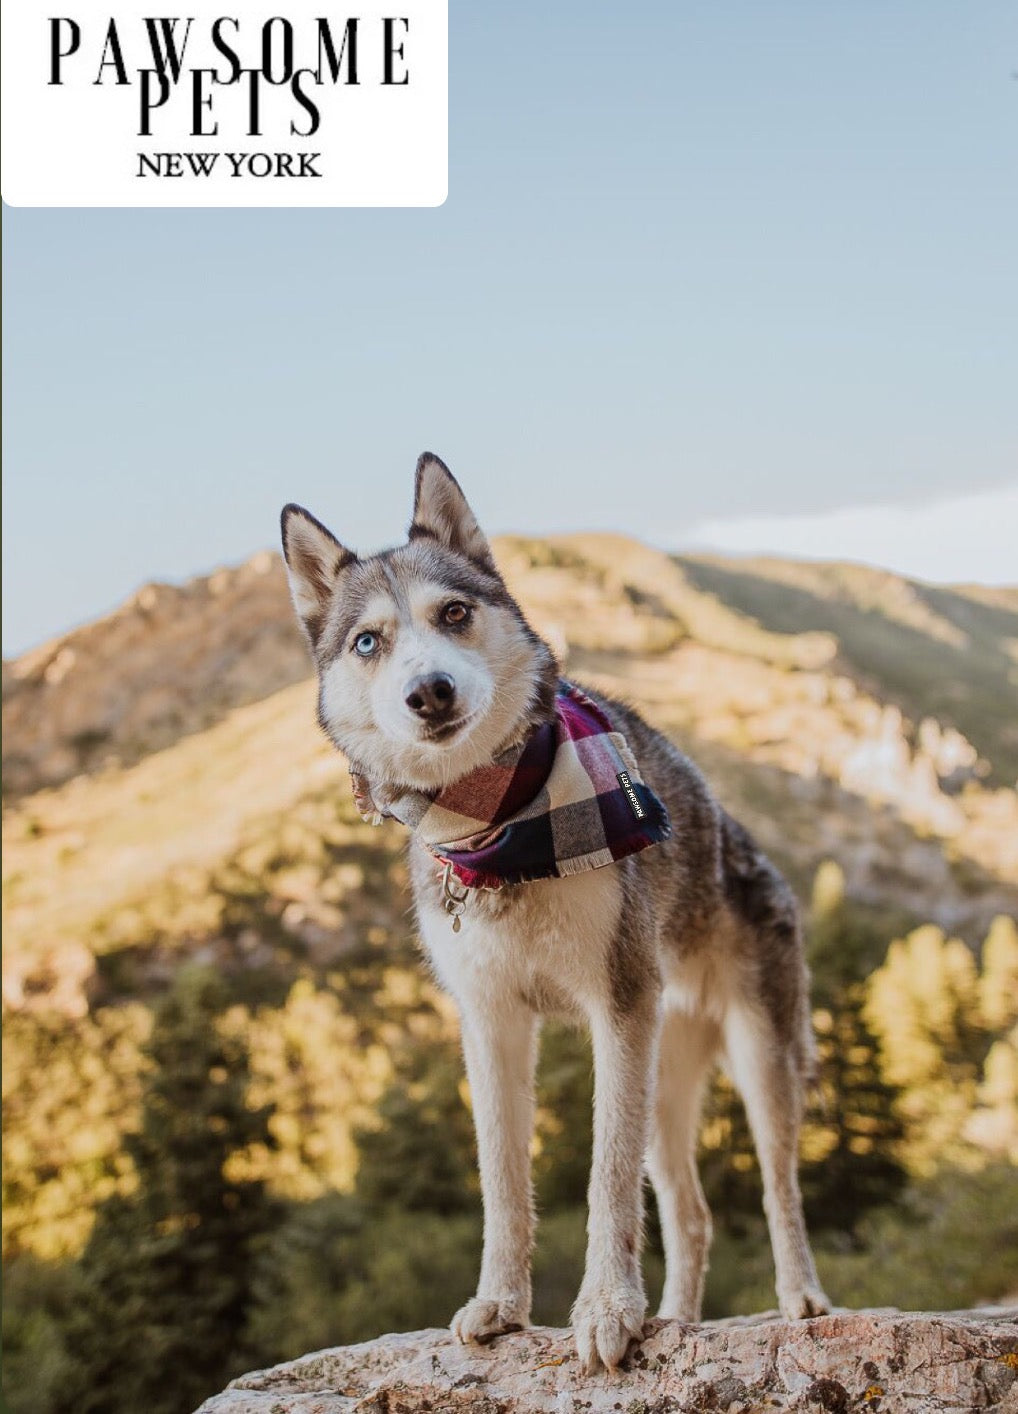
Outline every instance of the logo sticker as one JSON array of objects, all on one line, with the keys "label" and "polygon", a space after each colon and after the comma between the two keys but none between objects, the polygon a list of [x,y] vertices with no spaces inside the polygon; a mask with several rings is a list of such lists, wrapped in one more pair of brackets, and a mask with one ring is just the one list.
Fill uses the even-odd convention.
[{"label": "logo sticker", "polygon": [[448,166],[447,115],[448,65],[447,0],[420,0],[405,9],[382,0],[359,0],[354,13],[326,13],[310,0],[255,0],[227,14],[212,0],[189,4],[187,14],[151,16],[113,0],[67,0],[54,11],[20,0],[3,0],[3,198],[14,206],[145,207],[252,207],[437,206],[446,199]]}]

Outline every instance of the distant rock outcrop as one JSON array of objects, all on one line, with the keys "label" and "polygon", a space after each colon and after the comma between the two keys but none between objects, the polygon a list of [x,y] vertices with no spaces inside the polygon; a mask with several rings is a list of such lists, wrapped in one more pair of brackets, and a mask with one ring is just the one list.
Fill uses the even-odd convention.
[{"label": "distant rock outcrop", "polygon": [[259,700],[311,674],[311,663],[292,614],[281,559],[264,551],[242,565],[192,579],[182,586],[149,583],[113,612],[3,664],[4,789],[15,796],[50,786],[109,763],[128,765],[184,736],[212,725],[233,708]]},{"label": "distant rock outcrop", "polygon": [[854,1410],[879,1414],[939,1414],[943,1411],[1018,1412],[1018,1309],[928,1314],[890,1311],[846,1312],[799,1323],[769,1317],[731,1319],[692,1326],[654,1320],[617,1374],[583,1375],[568,1331],[540,1328],[501,1338],[484,1348],[459,1346],[445,1330],[389,1335],[363,1344],[325,1351],[234,1380],[225,1392],[206,1401],[197,1414],[422,1414],[426,1411],[474,1411],[479,1414],[692,1414],[696,1411],[760,1414],[794,1410],[798,1414],[848,1414]]}]

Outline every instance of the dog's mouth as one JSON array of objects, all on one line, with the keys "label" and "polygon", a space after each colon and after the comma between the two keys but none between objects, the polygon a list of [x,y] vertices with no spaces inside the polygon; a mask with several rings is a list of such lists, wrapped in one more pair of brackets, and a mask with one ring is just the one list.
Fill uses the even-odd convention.
[{"label": "dog's mouth", "polygon": [[476,709],[450,721],[426,725],[423,734],[426,741],[440,744],[448,741],[461,733],[479,715]]}]

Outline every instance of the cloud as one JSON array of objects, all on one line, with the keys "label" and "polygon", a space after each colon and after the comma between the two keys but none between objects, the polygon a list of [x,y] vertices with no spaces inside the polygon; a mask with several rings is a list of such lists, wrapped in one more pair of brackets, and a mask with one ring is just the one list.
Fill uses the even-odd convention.
[{"label": "cloud", "polygon": [[760,516],[704,521],[683,538],[683,548],[741,554],[772,554],[809,559],[854,561],[882,567],[919,579],[935,582],[1018,584],[1018,485],[1014,486],[943,500],[924,506],[875,506],[843,508],[835,511],[801,516]]}]

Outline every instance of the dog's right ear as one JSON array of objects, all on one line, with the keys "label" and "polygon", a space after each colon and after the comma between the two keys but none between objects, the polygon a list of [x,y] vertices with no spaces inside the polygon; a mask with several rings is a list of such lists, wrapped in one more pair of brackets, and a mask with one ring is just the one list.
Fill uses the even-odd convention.
[{"label": "dog's right ear", "polygon": [[357,560],[357,556],[342,545],[323,525],[301,506],[291,503],[284,507],[281,516],[282,544],[292,598],[298,618],[314,650],[324,626],[329,602],[339,573]]}]

